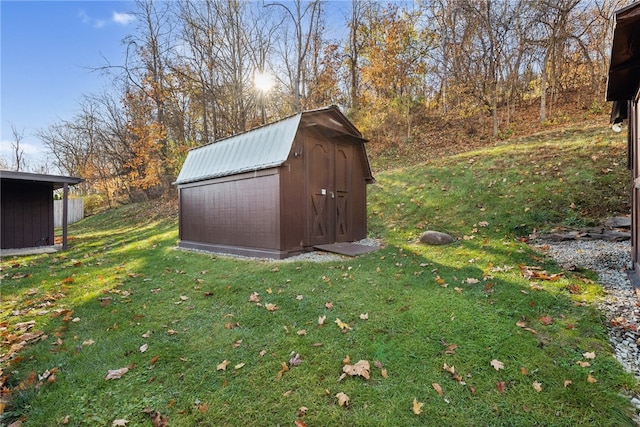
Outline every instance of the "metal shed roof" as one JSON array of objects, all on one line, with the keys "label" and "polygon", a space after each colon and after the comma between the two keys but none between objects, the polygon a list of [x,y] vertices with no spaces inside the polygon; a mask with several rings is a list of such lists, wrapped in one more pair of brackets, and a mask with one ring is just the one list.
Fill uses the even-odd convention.
[{"label": "metal shed roof", "polygon": [[190,150],[175,183],[179,185],[209,179],[276,167],[284,163],[288,157],[302,116],[301,113],[277,122],[210,144]]}]

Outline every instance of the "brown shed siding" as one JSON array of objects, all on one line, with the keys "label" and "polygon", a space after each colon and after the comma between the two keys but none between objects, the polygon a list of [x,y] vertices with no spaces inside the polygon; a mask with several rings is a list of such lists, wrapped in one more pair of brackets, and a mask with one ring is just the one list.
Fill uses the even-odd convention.
[{"label": "brown shed siding", "polygon": [[180,208],[181,212],[180,237],[184,242],[198,242],[215,244],[225,246],[242,246],[259,250],[280,249],[279,235],[278,174],[276,169],[272,169],[270,174],[263,173],[255,178],[252,173],[242,179],[228,180],[223,179],[208,181],[206,185],[195,185],[182,188],[180,192]]},{"label": "brown shed siding", "polygon": [[34,183],[3,180],[1,188],[1,213],[0,217],[1,227],[1,248],[6,249],[54,245],[53,194],[53,185],[45,183]]}]

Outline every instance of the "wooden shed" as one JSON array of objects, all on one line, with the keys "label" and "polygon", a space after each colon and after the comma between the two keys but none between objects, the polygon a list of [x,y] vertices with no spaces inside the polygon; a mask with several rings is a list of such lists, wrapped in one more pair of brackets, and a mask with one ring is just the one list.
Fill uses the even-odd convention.
[{"label": "wooden shed", "polygon": [[63,188],[63,235],[62,248],[67,249],[67,225],[66,216],[69,185],[74,185],[82,182],[82,178],[0,170],[0,249],[16,249],[47,246],[54,246],[54,190]]},{"label": "wooden shed", "polygon": [[366,141],[352,123],[334,106],[303,112],[274,123],[210,144],[194,149],[189,152],[176,182],[179,190],[179,217],[180,247],[205,250],[213,252],[282,259],[311,249],[317,245],[360,240],[367,236],[367,184],[374,182],[365,148]]},{"label": "wooden shed", "polygon": [[631,172],[631,180],[630,184],[632,205],[631,254],[635,279],[640,279],[640,161],[640,109],[639,105],[640,93],[640,1],[616,12],[616,23],[612,48],[607,91],[607,101],[614,101],[611,121],[615,125],[627,120],[628,124],[628,166]]}]

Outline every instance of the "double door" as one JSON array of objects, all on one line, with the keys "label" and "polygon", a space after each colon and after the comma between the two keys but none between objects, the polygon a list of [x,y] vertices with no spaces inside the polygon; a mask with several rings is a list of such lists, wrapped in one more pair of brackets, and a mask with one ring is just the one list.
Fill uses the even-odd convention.
[{"label": "double door", "polygon": [[351,241],[351,207],[350,202],[351,174],[353,154],[353,146],[321,140],[311,140],[308,144],[305,157],[307,174],[308,200],[307,211],[309,240],[310,246],[330,243]]}]

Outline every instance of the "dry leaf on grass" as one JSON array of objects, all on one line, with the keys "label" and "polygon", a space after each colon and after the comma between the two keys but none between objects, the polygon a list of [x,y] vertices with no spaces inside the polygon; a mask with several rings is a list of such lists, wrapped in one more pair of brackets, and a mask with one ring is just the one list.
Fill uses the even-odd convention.
[{"label": "dry leaf on grass", "polygon": [[267,310],[268,311],[272,312],[278,310],[278,306],[275,304],[269,303],[267,303],[264,305]]},{"label": "dry leaf on grass", "polygon": [[217,365],[216,370],[226,370],[226,368],[230,362],[228,362],[230,361],[225,359]]},{"label": "dry leaf on grass", "polygon": [[347,364],[343,366],[343,370],[344,374],[338,379],[341,380],[347,375],[352,376],[361,376],[368,380],[370,377],[370,363],[366,360],[359,360],[356,364],[352,365]]},{"label": "dry leaf on grass", "polygon": [[342,392],[340,392],[335,395],[335,396],[338,400],[339,407],[340,406],[348,406],[349,404],[349,400],[350,400],[349,396]]},{"label": "dry leaf on grass", "polygon": [[496,359],[493,359],[490,363],[493,368],[497,371],[501,370],[499,369],[504,369],[504,363]]},{"label": "dry leaf on grass", "polygon": [[108,370],[108,374],[104,377],[105,380],[118,379],[119,379],[129,371],[129,367],[124,367],[119,369],[113,370]]},{"label": "dry leaf on grass", "polygon": [[412,405],[412,410],[414,414],[418,415],[422,413],[422,408],[424,404],[423,402],[418,402],[416,398],[414,398]]},{"label": "dry leaf on grass", "polygon": [[346,323],[342,321],[338,318],[336,318],[335,322],[341,330],[345,331],[348,330],[352,330],[352,328]]},{"label": "dry leaf on grass", "polygon": [[540,382],[536,381],[533,382],[535,383],[531,384],[535,391],[540,392],[542,391],[542,384]]},{"label": "dry leaf on grass", "polygon": [[432,386],[437,393],[441,396],[443,395],[443,391],[441,387],[438,383],[432,383]]}]

